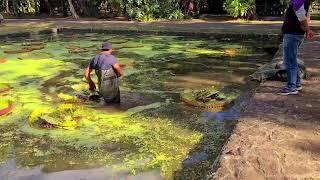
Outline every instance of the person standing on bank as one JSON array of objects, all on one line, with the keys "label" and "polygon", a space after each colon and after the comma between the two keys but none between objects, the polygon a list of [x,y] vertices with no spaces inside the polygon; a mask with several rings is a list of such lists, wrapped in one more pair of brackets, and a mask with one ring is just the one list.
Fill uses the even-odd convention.
[{"label": "person standing on bank", "polygon": [[286,87],[283,88],[280,93],[282,95],[294,95],[298,94],[300,90],[302,90],[301,80],[299,75],[298,56],[298,52],[299,48],[303,41],[305,34],[307,39],[313,39],[313,33],[309,26],[310,18],[310,14],[309,9],[311,4],[311,0],[291,0],[288,9],[286,10],[285,19],[282,27],[283,39],[283,52],[284,62],[286,66],[287,74],[288,81]]},{"label": "person standing on bank", "polygon": [[112,45],[107,42],[102,44],[102,51],[98,54],[90,61],[89,65],[85,71],[85,77],[88,82],[89,86],[89,90],[93,91],[97,88],[95,84],[91,78],[91,73],[94,69],[98,79],[99,94],[102,96],[106,103],[120,103],[120,87],[119,89],[120,82],[120,78],[123,77],[123,71],[116,59],[112,54]]}]

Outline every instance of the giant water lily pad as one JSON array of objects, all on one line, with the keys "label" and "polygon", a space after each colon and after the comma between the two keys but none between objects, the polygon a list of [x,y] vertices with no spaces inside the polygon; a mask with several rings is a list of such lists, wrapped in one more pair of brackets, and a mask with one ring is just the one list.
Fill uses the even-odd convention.
[{"label": "giant water lily pad", "polygon": [[61,128],[71,130],[75,129],[78,125],[79,122],[86,117],[90,113],[85,110],[81,107],[70,104],[63,104],[56,108],[44,108],[33,111],[29,118],[29,124],[34,127],[43,128]]},{"label": "giant water lily pad", "polygon": [[34,60],[49,59],[53,59],[54,57],[54,55],[48,52],[31,52],[33,53],[28,52],[27,53],[23,53],[19,54],[18,59],[23,60]]},{"label": "giant water lily pad", "polygon": [[38,50],[41,50],[45,48],[46,46],[46,44],[38,44],[32,45],[34,44],[30,44],[28,45],[23,45],[21,49],[7,49],[3,51],[4,53],[9,54],[17,54],[30,52]]},{"label": "giant water lily pad", "polygon": [[125,39],[111,39],[107,42],[109,42],[113,44],[121,44],[126,43],[129,41]]},{"label": "giant water lily pad", "polygon": [[121,66],[122,67],[127,69],[128,68],[133,68],[133,67],[136,63],[137,62],[133,59],[129,58],[119,58],[119,62]]},{"label": "giant water lily pad", "polygon": [[231,93],[225,93],[219,92],[214,86],[199,90],[191,90],[189,89],[184,91],[181,95],[182,101],[191,106],[197,107],[204,108],[210,111],[219,111],[224,109],[231,105],[233,101],[236,97],[236,95]]},{"label": "giant water lily pad", "polygon": [[71,53],[81,53],[90,51],[90,49],[81,47],[79,46],[73,45],[69,45],[64,48],[68,49],[68,52]]}]

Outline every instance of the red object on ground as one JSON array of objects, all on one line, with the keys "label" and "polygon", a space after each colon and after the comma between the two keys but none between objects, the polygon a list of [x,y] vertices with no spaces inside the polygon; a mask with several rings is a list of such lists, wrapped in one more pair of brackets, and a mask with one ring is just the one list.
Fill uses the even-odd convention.
[{"label": "red object on ground", "polygon": [[0,110],[0,116],[3,116],[8,114],[12,112],[12,110],[16,107],[13,105],[9,105],[8,107]]}]

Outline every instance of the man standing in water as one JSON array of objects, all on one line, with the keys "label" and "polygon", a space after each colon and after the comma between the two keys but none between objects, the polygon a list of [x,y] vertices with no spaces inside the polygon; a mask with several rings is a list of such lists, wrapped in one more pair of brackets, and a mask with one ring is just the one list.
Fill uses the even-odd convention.
[{"label": "man standing in water", "polygon": [[310,18],[309,10],[311,2],[311,0],[291,0],[289,6],[289,7],[286,11],[285,18],[282,29],[283,37],[283,50],[284,62],[286,66],[287,72],[288,81],[286,87],[283,88],[280,93],[282,95],[294,95],[299,93],[298,91],[302,90],[301,81],[299,74],[299,69],[297,57],[298,57],[298,50],[300,46],[303,41],[305,33],[307,39],[313,39],[313,33],[310,28],[309,24]]},{"label": "man standing in water", "polygon": [[98,79],[99,94],[102,96],[106,103],[120,103],[120,91],[119,86],[120,82],[119,77],[120,79],[123,75],[123,71],[119,64],[118,64],[116,59],[112,54],[112,45],[107,42],[102,44],[102,51],[93,58],[90,62],[88,67],[85,72],[85,78],[87,79],[89,86],[89,90],[95,90],[96,88],[95,84],[94,83],[91,78],[91,73],[94,69]]}]

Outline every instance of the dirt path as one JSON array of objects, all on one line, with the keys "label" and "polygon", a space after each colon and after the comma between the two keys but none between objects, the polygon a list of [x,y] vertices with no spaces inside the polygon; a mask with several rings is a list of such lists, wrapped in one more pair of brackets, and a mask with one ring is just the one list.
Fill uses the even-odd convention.
[{"label": "dirt path", "polygon": [[284,84],[280,82],[273,82],[269,81],[263,84],[259,89],[237,125],[224,150],[220,162],[221,166],[215,174],[216,179],[242,179],[249,180],[272,179],[278,180],[283,179],[320,179],[320,79],[320,30],[315,40],[304,43],[300,52],[301,57],[305,62],[312,77],[303,83],[304,87],[303,92],[299,95],[286,97],[275,94]]},{"label": "dirt path", "polygon": [[49,18],[45,19],[7,19],[4,25],[0,27],[0,34],[12,33],[17,31],[32,31],[50,28],[78,28],[101,29],[109,29],[116,30],[114,29],[129,30],[137,30],[164,31],[175,32],[180,31],[184,32],[219,33],[227,33],[246,34],[250,33],[261,34],[266,34],[277,35],[280,33],[281,21],[249,21],[251,22],[243,21],[209,21],[201,20],[171,21],[140,22],[132,21],[111,21],[95,19],[87,19],[83,18],[78,20],[68,19],[58,19]]}]

